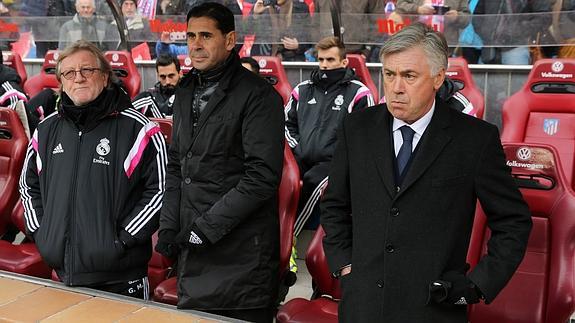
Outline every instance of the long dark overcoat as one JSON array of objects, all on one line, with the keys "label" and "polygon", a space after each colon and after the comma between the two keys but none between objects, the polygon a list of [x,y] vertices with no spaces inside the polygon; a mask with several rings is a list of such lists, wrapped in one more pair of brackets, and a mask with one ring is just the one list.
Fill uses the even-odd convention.
[{"label": "long dark overcoat", "polygon": [[450,307],[426,304],[429,284],[441,277],[445,271],[464,269],[477,198],[487,214],[488,224],[492,231],[488,253],[468,276],[480,289],[489,303],[510,279],[523,257],[531,226],[530,213],[505,164],[505,159],[496,126],[458,112],[436,98],[436,107],[432,119],[418,145],[400,190],[397,190],[394,179],[394,153],[391,131],[392,117],[384,104],[350,114],[342,127],[329,178],[329,184],[322,205],[322,224],[326,232],[324,247],[330,268],[333,272],[348,264],[352,265],[352,274],[342,277],[343,300],[340,305],[340,320],[344,322],[379,322],[392,323],[421,322],[466,323],[466,306]]},{"label": "long dark overcoat", "polygon": [[188,78],[183,80],[181,88],[177,90],[174,105],[174,121],[172,141],[169,151],[167,186],[160,222],[160,230],[169,229],[179,232],[183,228],[188,228],[194,222],[207,237],[211,245],[200,251],[183,250],[178,257],[178,307],[198,309],[246,309],[267,307],[275,301],[279,266],[279,230],[277,190],[282,175],[284,118],[281,98],[269,83],[242,67],[236,53],[233,58],[199,118],[195,134],[192,130],[192,104],[195,82]]}]

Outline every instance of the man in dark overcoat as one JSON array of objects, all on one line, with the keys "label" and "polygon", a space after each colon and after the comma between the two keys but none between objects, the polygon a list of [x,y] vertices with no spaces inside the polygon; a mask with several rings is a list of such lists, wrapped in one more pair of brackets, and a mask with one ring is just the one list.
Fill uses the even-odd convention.
[{"label": "man in dark overcoat", "polygon": [[[443,82],[447,65],[447,47],[444,36],[419,22],[400,31],[384,44],[381,53],[386,103],[350,114],[341,129],[329,177],[329,183],[322,205],[321,221],[326,233],[323,243],[330,269],[340,279],[342,290],[339,314],[340,322],[380,322],[393,323],[416,322],[466,323],[467,304],[492,301],[507,283],[523,258],[532,223],[529,210],[514,182],[505,159],[497,128],[493,125],[453,109],[435,94]],[[491,233],[487,253],[473,270],[467,271],[466,258],[477,200],[482,204]]]},{"label": "man in dark overcoat", "polygon": [[282,169],[284,141],[283,134],[284,121],[281,98],[267,81],[242,67],[238,54],[233,50],[235,43],[234,16],[225,6],[215,3],[204,3],[191,9],[187,16],[187,45],[194,68],[181,81],[175,95],[172,142],[169,149],[166,191],[160,222],[158,252],[171,257],[178,253],[178,308],[195,309],[254,322],[271,322],[273,315],[272,307],[277,297],[279,258],[279,226],[277,196]]}]

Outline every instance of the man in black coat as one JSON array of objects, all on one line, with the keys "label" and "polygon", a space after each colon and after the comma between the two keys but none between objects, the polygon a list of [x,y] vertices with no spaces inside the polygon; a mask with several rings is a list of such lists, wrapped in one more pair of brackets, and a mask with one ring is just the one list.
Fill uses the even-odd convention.
[{"label": "man in black coat", "polygon": [[[321,221],[326,233],[323,243],[331,271],[340,278],[342,290],[339,317],[341,322],[437,322],[446,323],[467,322],[466,305],[481,301],[491,302],[507,283],[523,258],[531,226],[530,213],[506,166],[497,128],[493,125],[453,109],[436,95],[444,79],[447,66],[447,46],[444,36],[417,22],[394,35],[382,47],[383,77],[387,103],[353,113],[344,121],[332,163],[328,186],[322,205]],[[491,233],[487,254],[469,273],[466,258],[477,200],[482,204]]]},{"label": "man in black coat", "polygon": [[195,309],[255,322],[271,322],[273,317],[272,307],[277,295],[279,260],[279,227],[277,193],[281,175],[284,143],[282,99],[267,81],[242,67],[239,57],[233,49],[235,44],[234,18],[230,10],[221,4],[205,3],[191,9],[187,16],[187,44],[194,69],[181,80],[174,103],[174,128],[169,153],[166,194],[161,215],[158,251],[172,258],[178,251],[178,308]]}]

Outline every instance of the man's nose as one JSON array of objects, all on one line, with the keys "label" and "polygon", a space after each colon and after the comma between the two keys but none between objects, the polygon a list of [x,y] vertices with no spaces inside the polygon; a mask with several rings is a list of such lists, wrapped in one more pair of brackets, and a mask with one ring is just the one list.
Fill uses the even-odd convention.
[{"label": "man's nose", "polygon": [[399,77],[395,77],[392,84],[392,89],[394,92],[395,93],[403,93],[405,90],[405,86],[403,78],[398,76]]}]

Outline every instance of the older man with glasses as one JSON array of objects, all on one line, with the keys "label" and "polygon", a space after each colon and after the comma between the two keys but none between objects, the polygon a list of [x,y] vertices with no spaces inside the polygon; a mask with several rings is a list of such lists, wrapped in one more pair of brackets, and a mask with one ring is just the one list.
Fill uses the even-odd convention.
[{"label": "older man with glasses", "polygon": [[148,300],[147,266],[152,250],[151,236],[158,226],[158,216],[164,192],[166,159],[165,143],[158,127],[132,107],[129,96],[114,82],[111,67],[95,44],[80,40],[62,52],[58,60],[56,74],[62,85],[62,94],[56,112],[45,118],[38,126],[29,145],[20,183],[20,191],[24,207],[27,231],[34,239],[44,261],[55,270],[62,281],[68,286],[84,286]]}]

